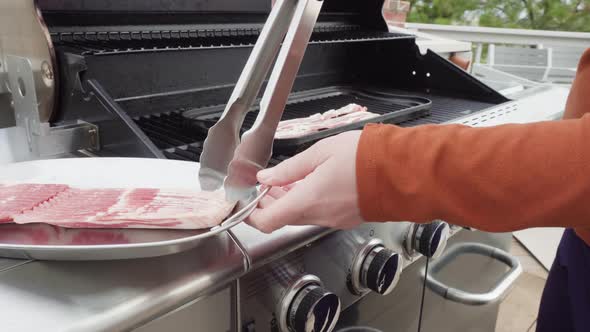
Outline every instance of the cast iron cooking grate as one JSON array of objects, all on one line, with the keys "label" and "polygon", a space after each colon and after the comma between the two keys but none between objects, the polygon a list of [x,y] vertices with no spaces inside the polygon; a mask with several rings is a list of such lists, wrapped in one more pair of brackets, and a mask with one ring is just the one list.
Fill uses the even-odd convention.
[{"label": "cast iron cooking grate", "polygon": [[[349,130],[362,128],[366,123],[399,123],[428,115],[430,111],[431,101],[427,98],[412,96],[402,96],[394,94],[347,87],[328,87],[326,88],[305,91],[292,94],[285,108],[282,119],[287,120],[304,118],[333,109],[337,109],[353,103],[367,107],[369,111],[380,115],[373,118],[320,131],[296,138],[274,140],[274,153],[290,154],[304,149],[321,139]],[[191,110],[183,113],[187,120],[187,126],[196,131],[202,130],[204,133],[218,121],[220,115],[223,111],[224,105]],[[252,111],[246,115],[242,129],[244,131],[252,127],[256,119],[259,107],[255,106]]]},{"label": "cast iron cooking grate", "polygon": [[[201,142],[191,144],[163,150],[164,155],[169,159],[181,160],[186,161],[200,161],[200,156],[202,152],[203,148],[202,142]],[[274,166],[285,160],[291,156],[281,155],[274,155],[269,162],[269,166]]]},{"label": "cast iron cooking grate", "polygon": [[195,144],[204,141],[207,132],[191,130],[184,126],[184,119],[182,115],[182,110],[172,112],[156,114],[142,117],[135,119],[137,124],[157,147],[162,150],[190,144]]},{"label": "cast iron cooking grate", "polygon": [[[433,93],[428,93],[412,92],[412,95],[420,96],[428,98],[432,100],[431,112],[429,116],[419,118],[401,123],[400,126],[407,127],[429,124],[441,124],[463,116],[471,114],[497,105],[493,103],[484,102],[462,98],[440,95]],[[400,91],[396,91],[393,93],[403,94],[408,92]]]},{"label": "cast iron cooking grate", "polygon": [[[190,161],[198,161],[202,150],[202,144],[206,136],[206,130],[195,130],[186,126],[186,120],[182,115],[185,110],[181,110],[140,117],[134,120],[158,148],[162,150],[165,156],[170,159]],[[399,91],[391,91],[398,95],[409,94],[429,98],[432,102],[430,114],[410,121],[402,122],[401,126],[408,127],[426,124],[439,124],[494,106],[494,104],[433,94]],[[293,154],[275,154],[269,164],[274,165],[290,157]],[[334,107],[334,105],[327,105],[319,104],[323,111]]]},{"label": "cast iron cooking grate", "polygon": [[[139,126],[156,146],[160,149],[167,158],[171,159],[189,161],[199,161],[202,152],[203,142],[206,137],[202,132],[191,130],[184,126],[184,119],[182,116],[182,110],[171,112],[154,115],[146,116],[134,119]],[[276,165],[281,161],[286,160],[289,156],[276,156],[270,161],[271,165]]]},{"label": "cast iron cooking grate", "polygon": [[[367,97],[350,94],[341,94],[318,99],[314,99],[302,102],[295,102],[287,105],[283,115],[283,120],[288,120],[307,117],[316,113],[323,112],[331,109],[345,106],[349,104],[354,103],[367,107],[370,112],[376,113],[382,115],[405,109],[409,107],[422,105],[419,103],[408,100],[408,104],[403,105],[398,103],[393,102],[389,103],[385,101],[375,100]],[[213,113],[210,108],[204,109],[202,115],[198,115],[199,110],[191,110],[192,114],[188,114],[188,124],[199,130],[208,129],[218,121],[220,112],[224,109],[222,105],[213,108]],[[256,107],[253,112],[248,113],[244,121],[244,130],[252,127],[258,113],[258,107]]]}]

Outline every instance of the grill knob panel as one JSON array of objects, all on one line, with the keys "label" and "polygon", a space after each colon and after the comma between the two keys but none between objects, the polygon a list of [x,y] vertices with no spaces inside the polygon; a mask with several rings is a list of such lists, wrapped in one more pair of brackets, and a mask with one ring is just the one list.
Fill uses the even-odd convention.
[{"label": "grill knob panel", "polygon": [[415,225],[408,235],[408,239],[406,239],[406,248],[410,256],[414,256],[418,253],[431,258],[436,258],[440,256],[444,250],[446,246],[450,231],[450,227],[446,222],[440,221],[436,221],[429,224]]},{"label": "grill knob panel", "polygon": [[403,260],[402,256],[391,250],[384,247],[381,241],[377,239],[373,239],[363,246],[358,252],[352,265],[351,290],[355,294],[360,295],[366,291],[371,290],[381,295],[387,295],[394,289],[400,277],[403,266]]},{"label": "grill knob panel", "polygon": [[278,309],[281,332],[331,332],[335,327],[339,317],[341,308],[341,302],[337,295],[324,289],[320,281],[317,277],[310,275],[305,275],[294,282],[285,292]]}]

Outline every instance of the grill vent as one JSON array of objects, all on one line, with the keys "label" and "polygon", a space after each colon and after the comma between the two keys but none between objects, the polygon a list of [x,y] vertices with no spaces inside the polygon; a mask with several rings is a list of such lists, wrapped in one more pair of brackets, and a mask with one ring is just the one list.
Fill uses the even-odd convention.
[{"label": "grill vent", "polygon": [[498,121],[498,119],[509,115],[513,113],[518,111],[518,105],[515,103],[509,104],[503,107],[492,110],[481,114],[476,116],[470,117],[460,123],[464,125],[475,126],[485,126],[494,122],[494,123]]}]

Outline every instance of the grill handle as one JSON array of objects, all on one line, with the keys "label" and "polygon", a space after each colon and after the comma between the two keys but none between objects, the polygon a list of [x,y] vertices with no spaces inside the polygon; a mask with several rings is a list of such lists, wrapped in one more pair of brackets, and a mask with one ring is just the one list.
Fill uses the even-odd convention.
[{"label": "grill handle", "polygon": [[[491,246],[477,243],[467,243],[458,245],[449,250],[445,255],[437,260],[432,264],[426,280],[426,284],[432,291],[449,300],[459,303],[469,305],[485,305],[503,299],[507,293],[522,272],[522,268],[521,263],[507,252]],[[434,278],[431,273],[435,273],[439,271],[461,254],[474,254],[491,257],[509,266],[510,270],[503,275],[495,286],[490,291],[482,293],[474,293],[465,291],[451,287]],[[424,270],[422,270],[422,277],[424,278]]]}]

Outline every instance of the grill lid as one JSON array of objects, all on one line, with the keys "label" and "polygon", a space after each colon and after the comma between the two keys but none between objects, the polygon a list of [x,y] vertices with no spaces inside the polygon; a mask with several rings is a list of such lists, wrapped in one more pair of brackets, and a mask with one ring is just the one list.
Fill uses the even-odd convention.
[{"label": "grill lid", "polygon": [[[125,25],[158,24],[193,24],[197,23],[208,24],[216,23],[220,24],[239,25],[250,23],[263,23],[271,9],[271,0],[179,0],[140,0],[120,1],[104,0],[82,1],[48,0],[38,0],[38,5],[43,12],[50,26],[102,26]],[[379,30],[387,31],[387,26],[382,16],[383,0],[322,0],[325,2],[318,22],[345,21],[353,21],[362,26],[375,28]]]}]

